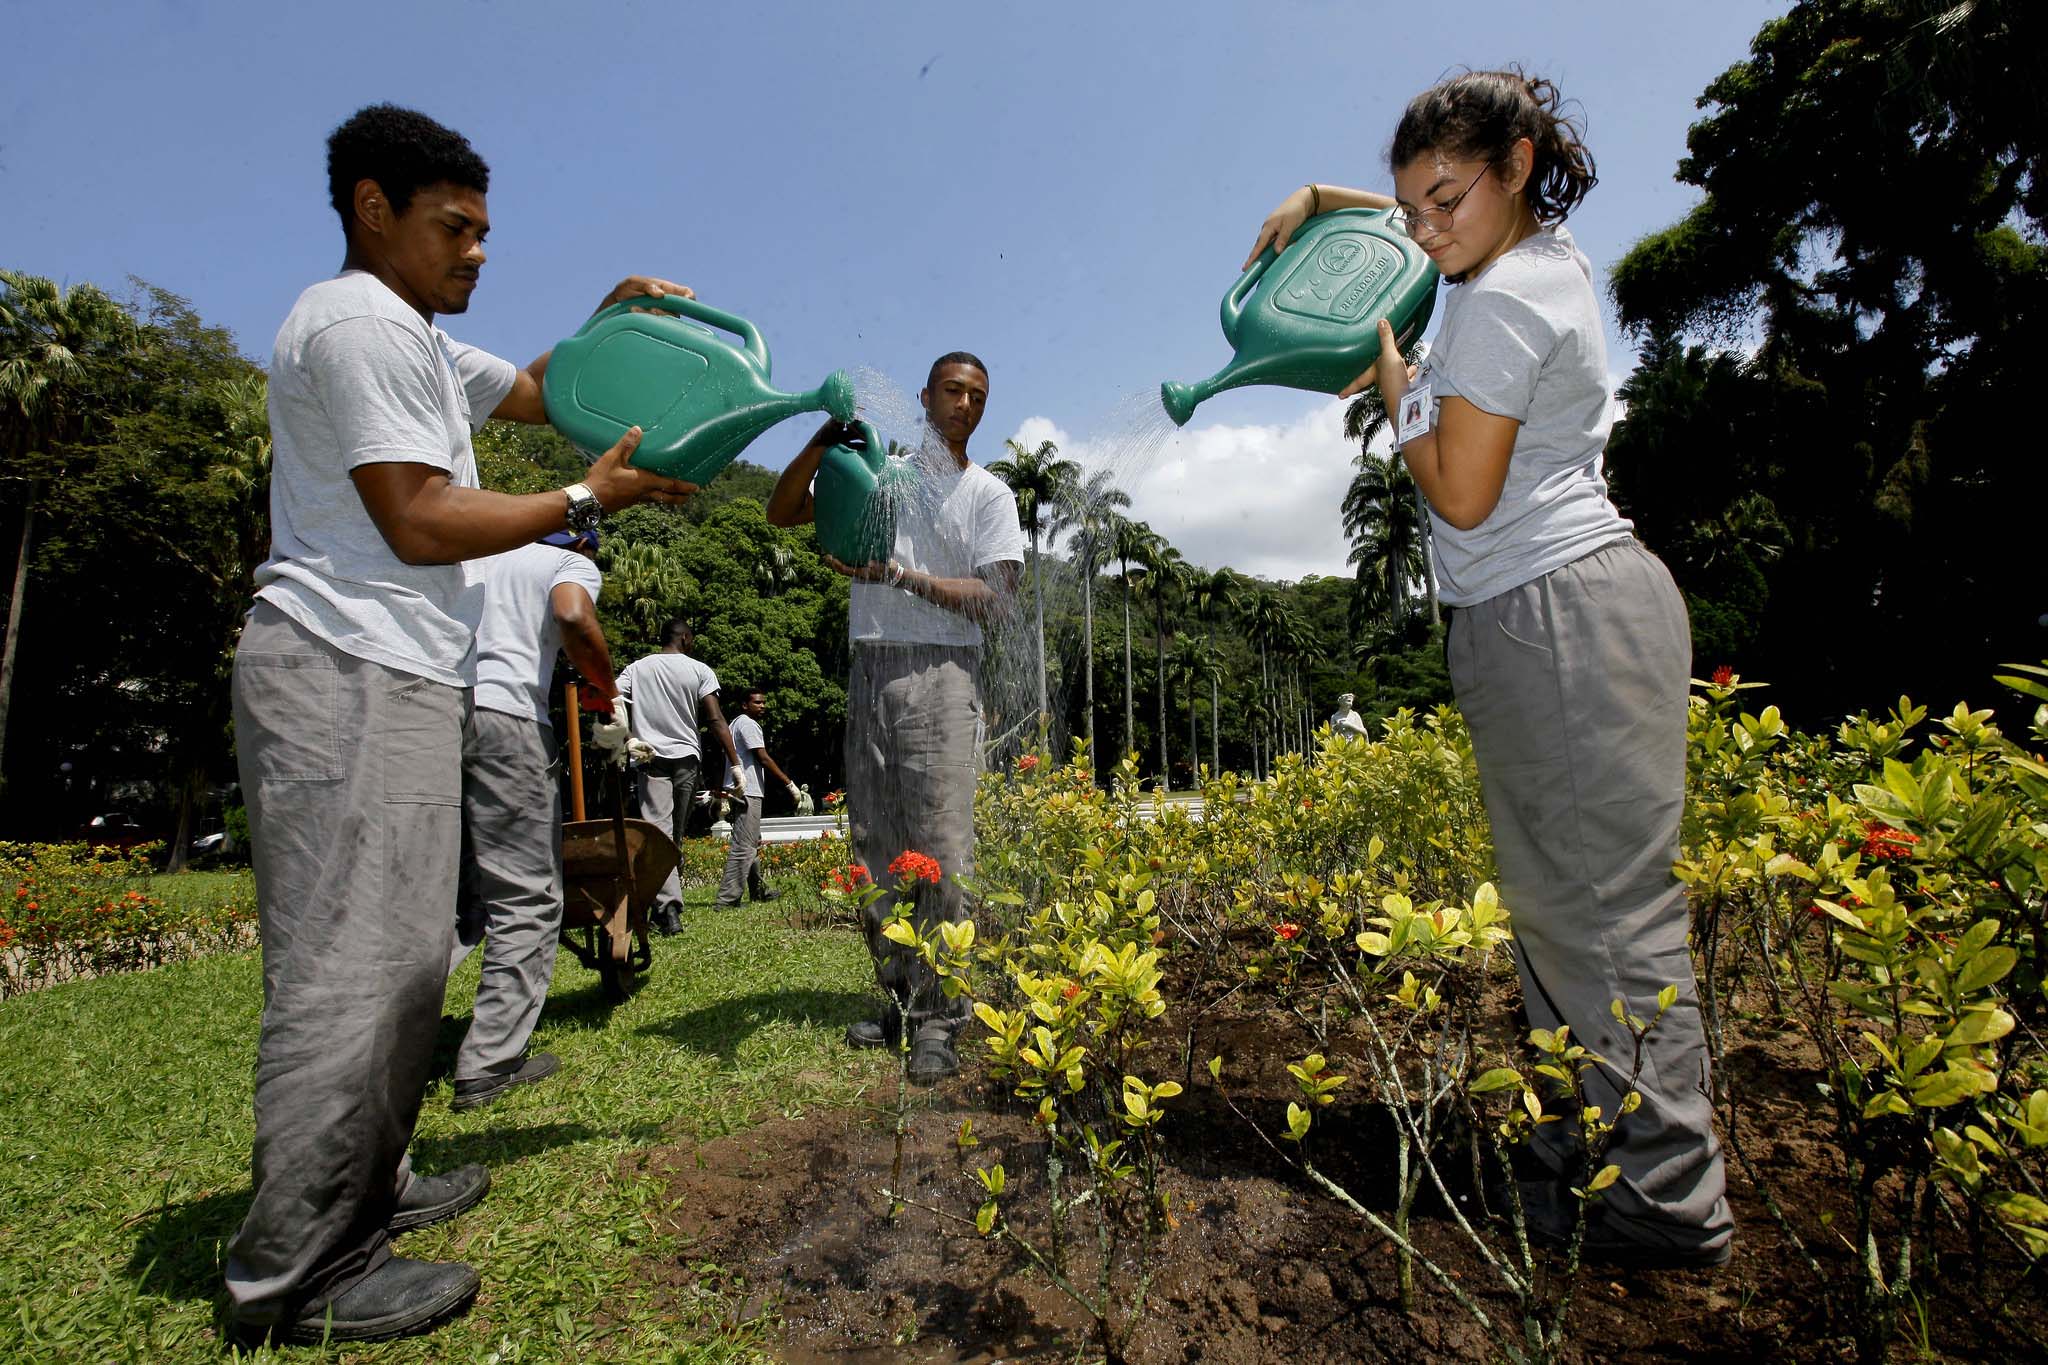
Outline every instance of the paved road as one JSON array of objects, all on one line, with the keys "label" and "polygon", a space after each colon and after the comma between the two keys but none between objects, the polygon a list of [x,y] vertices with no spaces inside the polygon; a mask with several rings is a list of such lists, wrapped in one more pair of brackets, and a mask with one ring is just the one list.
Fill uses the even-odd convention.
[{"label": "paved road", "polygon": [[[761,838],[764,843],[784,843],[817,838],[826,831],[838,829],[838,821],[834,816],[804,816],[764,817],[761,823]],[[1200,819],[1203,811],[1203,799],[1193,796],[1177,796],[1169,799],[1169,804],[1187,811],[1191,817]],[[1155,815],[1155,804],[1148,800],[1140,803],[1138,808],[1142,818],[1149,820]]]}]

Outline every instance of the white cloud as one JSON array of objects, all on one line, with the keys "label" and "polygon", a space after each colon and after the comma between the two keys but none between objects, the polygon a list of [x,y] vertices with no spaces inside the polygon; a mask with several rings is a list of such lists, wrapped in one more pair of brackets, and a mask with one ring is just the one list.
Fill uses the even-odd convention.
[{"label": "white cloud", "polygon": [[1042,415],[1021,422],[1013,439],[1031,449],[1047,439],[1089,471],[1106,467],[1133,501],[1127,515],[1148,522],[1189,560],[1210,569],[1226,566],[1265,578],[1293,580],[1312,574],[1348,576],[1348,545],[1341,526],[1341,504],[1354,470],[1355,444],[1342,435],[1345,402],[1330,399],[1290,423],[1246,426],[1216,425],[1175,431],[1161,413],[1137,414],[1126,430],[1074,437]]}]

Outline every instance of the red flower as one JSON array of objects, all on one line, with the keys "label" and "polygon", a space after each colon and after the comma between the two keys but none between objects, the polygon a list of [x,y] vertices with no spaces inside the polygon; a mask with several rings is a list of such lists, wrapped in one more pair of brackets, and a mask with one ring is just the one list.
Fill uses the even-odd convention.
[{"label": "red flower", "polygon": [[1711,676],[1711,683],[1717,687],[1725,687],[1731,685],[1734,681],[1736,676],[1730,666],[1724,664],[1715,668]]},{"label": "red flower", "polygon": [[941,879],[942,870],[938,862],[929,856],[912,850],[906,850],[890,863],[888,871],[900,880],[914,880],[921,879],[935,884]]},{"label": "red flower", "polygon": [[851,895],[870,882],[871,878],[867,868],[860,864],[851,864],[844,868],[836,868],[831,871],[832,882],[820,889],[836,890],[841,893]]},{"label": "red flower", "polygon": [[1061,993],[1063,999],[1072,1000],[1080,993],[1080,987],[1077,983],[1069,982],[1063,988]]},{"label": "red flower", "polygon": [[1299,937],[1302,931],[1301,926],[1292,922],[1283,922],[1275,927],[1275,935],[1283,940],[1291,941]]},{"label": "red flower", "polygon": [[1893,828],[1878,821],[1872,820],[1865,823],[1865,839],[1861,849],[1864,855],[1875,860],[1888,860],[1910,856],[1913,845],[1919,843],[1919,837],[1909,832]]},{"label": "red flower", "polygon": [[1039,756],[1035,754],[1026,754],[1017,761],[1017,768],[1020,773],[1029,773],[1039,766],[1040,760]]},{"label": "red flower", "polygon": [[1306,809],[1312,808],[1313,804],[1312,799],[1304,798],[1301,802],[1301,808]]}]

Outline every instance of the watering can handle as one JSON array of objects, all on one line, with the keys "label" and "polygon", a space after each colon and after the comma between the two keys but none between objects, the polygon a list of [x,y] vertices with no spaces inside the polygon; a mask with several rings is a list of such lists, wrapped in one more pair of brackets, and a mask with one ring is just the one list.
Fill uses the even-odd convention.
[{"label": "watering can handle", "polygon": [[855,424],[860,432],[866,447],[862,454],[863,461],[874,473],[879,473],[887,461],[886,447],[876,430],[869,422],[862,420]]},{"label": "watering can handle", "polygon": [[739,336],[746,352],[751,357],[764,380],[770,375],[771,363],[767,344],[756,327],[747,320],[689,297],[673,294],[665,294],[658,296],[646,296],[615,303],[600,310],[583,325],[586,330],[603,320],[637,308],[657,308]]},{"label": "watering can handle", "polygon": [[1243,273],[1221,301],[1221,326],[1227,340],[1234,348],[1237,344],[1237,335],[1246,300],[1253,288],[1278,257],[1269,245]]}]

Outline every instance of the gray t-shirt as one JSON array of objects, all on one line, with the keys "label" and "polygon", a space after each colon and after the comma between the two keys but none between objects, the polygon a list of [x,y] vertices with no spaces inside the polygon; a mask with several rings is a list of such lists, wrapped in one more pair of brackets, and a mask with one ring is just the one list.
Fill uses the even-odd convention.
[{"label": "gray t-shirt", "polygon": [[583,555],[561,547],[535,543],[474,562],[484,587],[483,613],[477,632],[475,707],[548,722],[548,693],[561,636],[550,598],[555,587],[565,584],[579,585],[595,603],[601,593],[602,577],[596,565]]},{"label": "gray t-shirt", "polygon": [[482,587],[471,565],[406,565],[394,554],[371,519],[349,476],[358,465],[391,462],[423,464],[445,472],[454,484],[474,488],[478,482],[471,437],[509,392],[518,371],[509,362],[455,342],[425,321],[372,274],[352,270],[304,290],[279,332],[269,378],[269,413],[273,444],[270,502],[272,537],[270,556],[255,572],[256,595],[346,654],[449,685],[466,686],[473,682],[473,640],[482,609]]},{"label": "gray t-shirt", "polygon": [[740,762],[740,768],[747,796],[758,799],[764,796],[762,767],[755,750],[765,750],[765,738],[759,726],[751,716],[743,714],[731,722],[730,729]]},{"label": "gray t-shirt", "polygon": [[[914,492],[897,514],[894,558],[903,568],[946,578],[966,578],[993,564],[1023,561],[1025,543],[1012,490],[977,463],[960,467],[951,452],[935,442],[906,458],[915,462],[918,474]],[[979,624],[963,615],[934,605],[901,588],[856,581],[850,588],[849,634],[852,641],[977,646],[983,640]]]},{"label": "gray t-shirt", "polygon": [[1458,395],[1476,407],[1521,422],[1499,502],[1487,518],[1471,530],[1458,530],[1430,513],[1442,601],[1455,606],[1472,604],[1517,587],[1631,534],[1632,526],[1608,500],[1602,457],[1612,419],[1604,331],[1590,264],[1563,226],[1554,226],[1523,239],[1474,280],[1450,290],[1443,326],[1416,382],[1431,382],[1435,399]]},{"label": "gray t-shirt", "polygon": [[629,703],[632,734],[650,745],[658,756],[668,758],[703,756],[699,728],[699,711],[702,699],[719,691],[717,676],[709,666],[685,654],[663,652],[642,657],[617,674],[616,684]]}]

